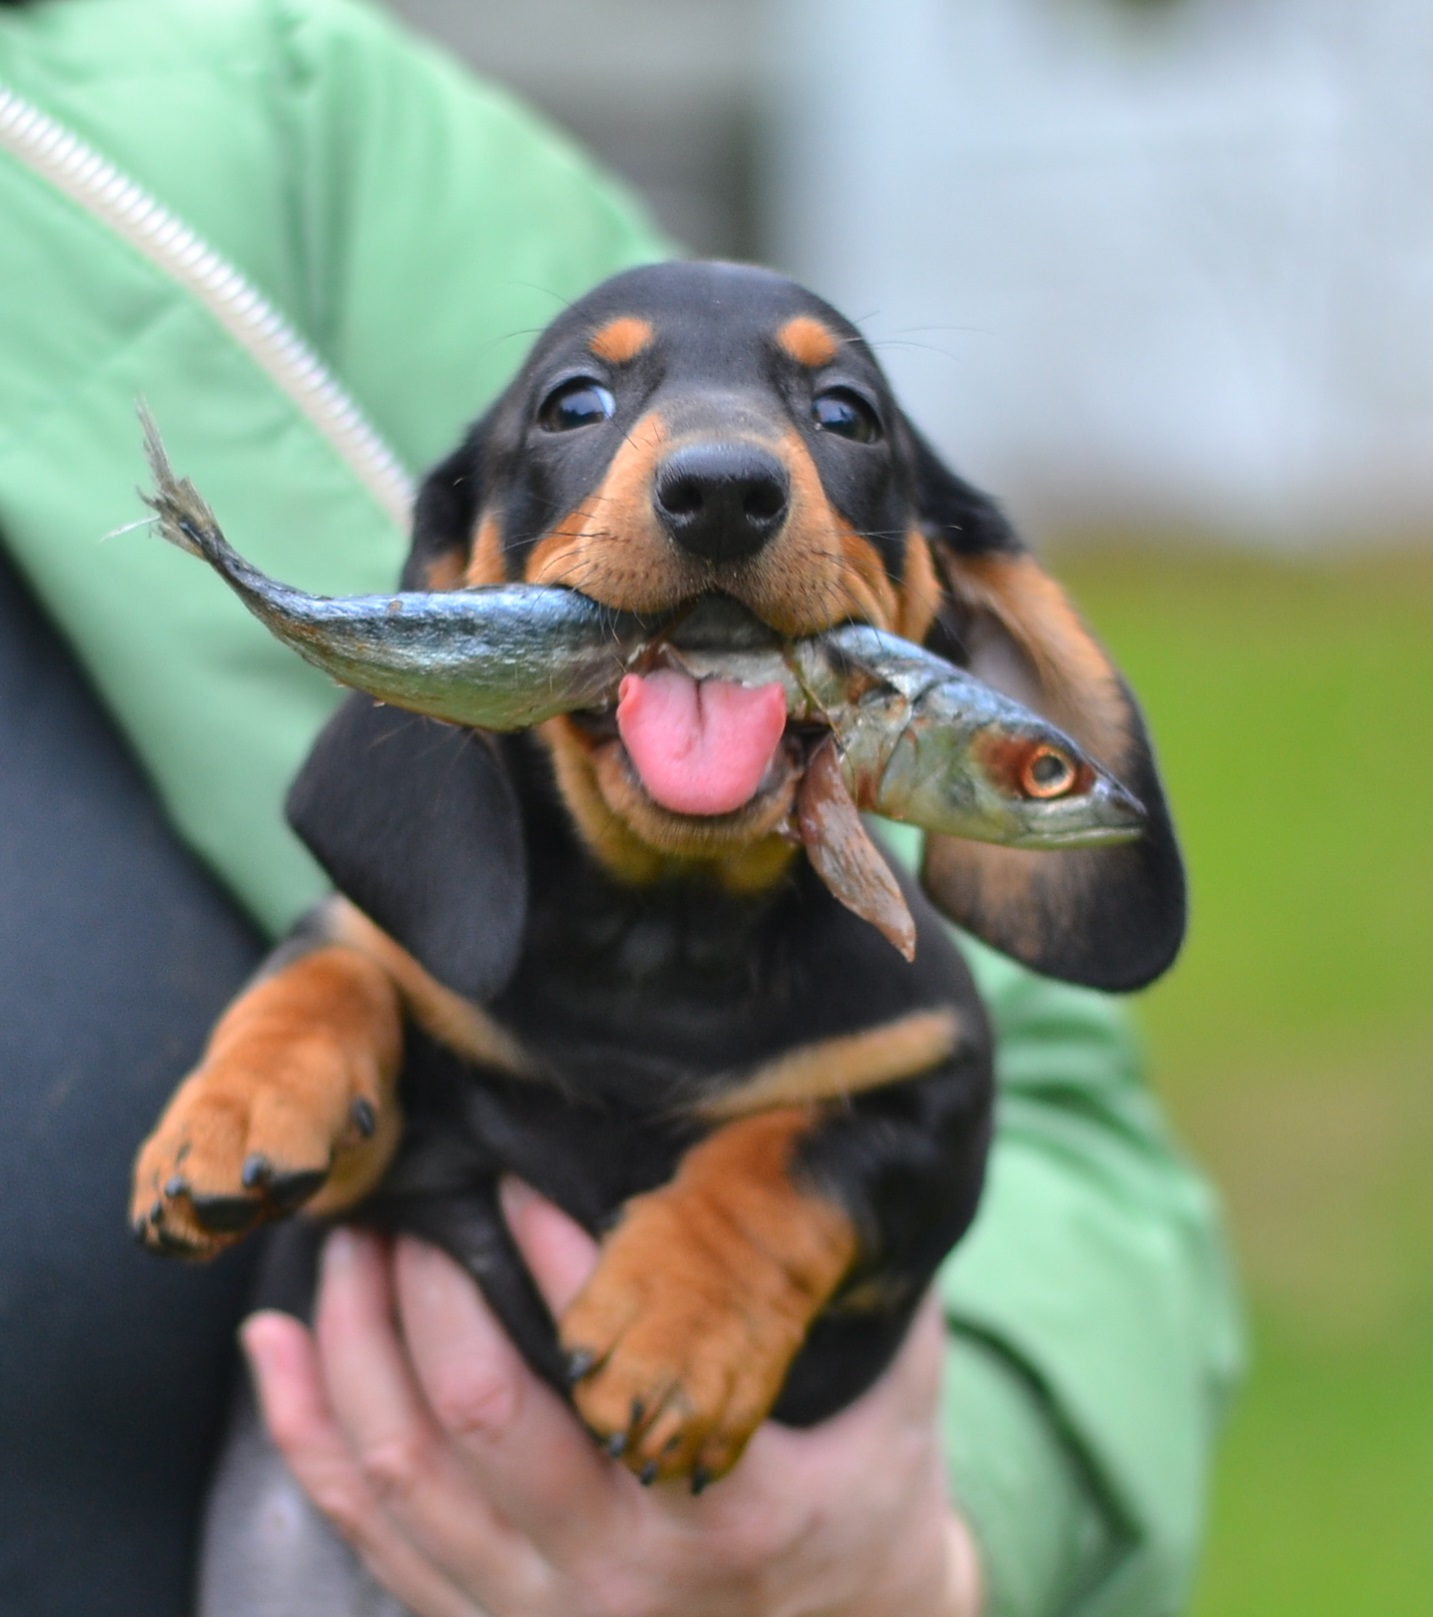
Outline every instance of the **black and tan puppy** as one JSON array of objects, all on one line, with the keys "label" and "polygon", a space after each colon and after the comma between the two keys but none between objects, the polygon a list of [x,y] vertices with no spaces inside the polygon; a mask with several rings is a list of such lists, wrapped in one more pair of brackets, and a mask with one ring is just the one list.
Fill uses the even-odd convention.
[{"label": "black and tan puppy", "polygon": [[[1055,720],[1145,804],[1148,834],[1129,846],[1039,854],[933,837],[911,906],[919,939],[913,964],[832,897],[789,832],[810,741],[740,686],[698,686],[679,672],[629,681],[619,709],[579,713],[506,740],[456,729],[351,697],[321,737],[290,798],[290,817],[342,894],[310,917],[227,1014],[136,1163],[135,1226],[153,1247],[203,1256],[298,1203],[423,1233],[470,1268],[535,1368],[571,1393],[586,1424],[640,1475],[705,1481],[728,1470],[763,1417],[812,1423],[861,1392],[889,1360],[934,1269],[974,1216],[991,1126],[991,1049],[986,1019],[937,911],[1042,972],[1111,989],[1139,987],[1169,965],[1184,929],[1181,868],[1141,720],[1118,674],[992,504],[945,468],[905,419],[859,333],[815,297],[770,272],[723,264],[669,264],[620,275],[565,312],[540,339],[515,382],[422,488],[405,586],[433,590],[517,580],[568,586],[612,607],[653,614],[717,595],[735,636],[752,620],[793,638],[856,620],[923,642]],[[603,1238],[599,1267],[555,1330],[517,1256],[495,1205],[496,1180],[515,1171]]]}]

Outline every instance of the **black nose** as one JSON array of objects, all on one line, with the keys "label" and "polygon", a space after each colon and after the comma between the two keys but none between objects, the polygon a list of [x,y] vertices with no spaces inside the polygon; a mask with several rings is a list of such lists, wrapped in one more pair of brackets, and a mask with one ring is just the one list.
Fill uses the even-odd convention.
[{"label": "black nose", "polygon": [[734,562],[755,553],[779,531],[789,504],[789,476],[779,459],[753,443],[716,443],[689,444],[670,455],[656,471],[654,503],[657,515],[674,541],[687,551],[713,562]]}]

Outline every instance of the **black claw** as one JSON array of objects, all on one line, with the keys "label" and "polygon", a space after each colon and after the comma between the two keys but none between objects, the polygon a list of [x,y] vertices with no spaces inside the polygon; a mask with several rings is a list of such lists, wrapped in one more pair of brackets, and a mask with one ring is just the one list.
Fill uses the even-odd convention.
[{"label": "black claw", "polygon": [[617,1433],[610,1437],[603,1446],[607,1454],[614,1459],[620,1458],[627,1446],[628,1439],[626,1433]]},{"label": "black claw", "polygon": [[250,1154],[245,1158],[241,1168],[241,1182],[246,1189],[255,1190],[265,1185],[272,1175],[272,1164],[263,1154],[255,1152]]},{"label": "black claw", "polygon": [[366,1098],[360,1097],[353,1101],[350,1110],[352,1122],[362,1137],[371,1139],[375,1133],[377,1120],[374,1108]]},{"label": "black claw", "polygon": [[699,1496],[705,1489],[711,1480],[709,1472],[702,1465],[696,1465],[693,1470],[690,1483],[690,1489],[692,1496]]},{"label": "black claw", "polygon": [[195,1219],[207,1229],[220,1233],[237,1233],[247,1229],[260,1217],[261,1204],[254,1198],[230,1196],[205,1196],[190,1192],[190,1203]]},{"label": "black claw", "polygon": [[630,1415],[630,1427],[635,1428],[641,1425],[645,1416],[645,1405],[641,1399],[634,1399],[631,1404]]},{"label": "black claw", "polygon": [[147,1245],[148,1235],[148,1221],[143,1215],[131,1222],[131,1233],[134,1239],[141,1245]]},{"label": "black claw", "polygon": [[589,1349],[578,1349],[567,1355],[566,1372],[569,1383],[574,1384],[584,1378],[592,1369],[596,1361],[595,1356]]},{"label": "black claw", "polygon": [[180,1174],[175,1174],[168,1179],[163,1188],[163,1192],[166,1197],[174,1199],[185,1195],[188,1189],[187,1181]]},{"label": "black claw", "polygon": [[156,1199],[149,1209],[148,1220],[151,1225],[159,1226],[164,1214],[164,1207],[162,1199]]},{"label": "black claw", "polygon": [[656,1479],[658,1467],[656,1461],[648,1461],[638,1475],[638,1482],[645,1487],[650,1487]]},{"label": "black claw", "polygon": [[268,1184],[269,1199],[281,1211],[290,1211],[311,1197],[327,1180],[327,1170],[307,1170],[280,1175],[271,1175]]}]

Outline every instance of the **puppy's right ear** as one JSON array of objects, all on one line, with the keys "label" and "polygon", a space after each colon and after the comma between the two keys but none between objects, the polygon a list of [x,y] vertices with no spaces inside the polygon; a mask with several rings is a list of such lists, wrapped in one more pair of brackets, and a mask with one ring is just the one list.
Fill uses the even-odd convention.
[{"label": "puppy's right ear", "polygon": [[367,695],[351,694],[322,732],[288,796],[288,821],[332,878],[337,887],[440,982],[474,1002],[488,1001],[504,987],[517,963],[525,921],[527,897],[526,859],[518,800],[493,738],[376,703]]},{"label": "puppy's right ear", "polygon": [[1147,814],[1140,840],[1116,846],[1036,852],[940,836],[927,837],[922,885],[947,917],[1033,969],[1069,981],[1118,992],[1144,986],[1169,967],[1182,941],[1186,919],[1184,873],[1144,719],[1126,683],[1053,578],[1042,569],[995,504],[944,465],[926,442],[910,428],[920,528],[915,556],[926,546],[924,634],[927,645],[1057,724],[1137,798]]},{"label": "puppy's right ear", "polygon": [[451,589],[469,581],[469,567],[478,544],[484,480],[484,457],[490,416],[473,423],[460,445],[426,474],[415,501],[412,544],[399,581],[403,590],[434,591]]}]

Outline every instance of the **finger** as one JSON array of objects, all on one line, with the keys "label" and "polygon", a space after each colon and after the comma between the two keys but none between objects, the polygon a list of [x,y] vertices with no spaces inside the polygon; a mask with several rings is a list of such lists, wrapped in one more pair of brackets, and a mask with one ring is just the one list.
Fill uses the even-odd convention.
[{"label": "finger", "polygon": [[631,1478],[605,1458],[566,1404],[528,1368],[466,1274],[439,1250],[405,1237],[396,1244],[394,1271],[401,1319],[419,1381],[439,1425],[458,1443],[467,1463],[512,1524],[546,1553],[603,1534]]},{"label": "finger", "polygon": [[595,1266],[598,1253],[597,1243],[577,1224],[524,1181],[506,1174],[500,1182],[499,1193],[503,1215],[526,1263],[554,1317],[560,1317],[575,1298]]},{"label": "finger", "polygon": [[[432,1416],[397,1331],[387,1254],[377,1239],[340,1228],[325,1243],[315,1327],[323,1383],[336,1420],[367,1487],[390,1520],[441,1570],[475,1591],[493,1583],[509,1584],[528,1576],[535,1553],[511,1529]],[[464,1275],[464,1284],[476,1300],[476,1291]]]},{"label": "finger", "polygon": [[251,1369],[263,1418],[273,1440],[302,1489],[359,1556],[372,1576],[420,1617],[482,1617],[479,1609],[396,1529],[366,1481],[328,1405],[314,1343],[300,1322],[275,1311],[253,1314],[241,1329],[240,1339]]}]

